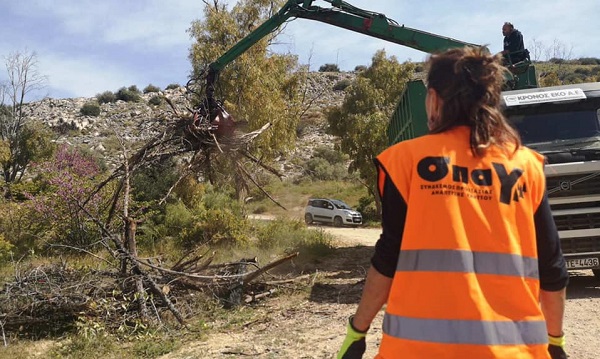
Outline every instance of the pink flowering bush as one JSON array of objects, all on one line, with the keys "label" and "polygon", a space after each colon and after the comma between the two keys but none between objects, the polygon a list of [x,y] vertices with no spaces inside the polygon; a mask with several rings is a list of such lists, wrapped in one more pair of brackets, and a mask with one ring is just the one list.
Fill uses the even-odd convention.
[{"label": "pink flowering bush", "polygon": [[28,204],[44,229],[40,235],[46,242],[77,246],[84,246],[94,244],[101,238],[97,226],[86,212],[98,219],[102,219],[101,215],[103,199],[103,193],[94,193],[101,173],[99,166],[92,157],[74,149],[62,145],[50,160],[33,165],[32,170],[39,175],[35,180],[39,182],[40,190],[39,194],[28,196],[31,200]]}]

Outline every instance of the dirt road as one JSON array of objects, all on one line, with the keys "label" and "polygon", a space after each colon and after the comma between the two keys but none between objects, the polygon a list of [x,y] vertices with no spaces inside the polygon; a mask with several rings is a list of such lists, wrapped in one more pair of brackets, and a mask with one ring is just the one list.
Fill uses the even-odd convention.
[{"label": "dirt road", "polygon": [[[333,358],[344,337],[346,319],[353,313],[360,298],[364,277],[374,245],[380,233],[378,229],[348,228],[334,228],[326,226],[314,227],[320,228],[334,235],[340,242],[334,254],[312,271],[305,281],[309,286],[310,292],[298,291],[267,300],[257,305],[250,318],[240,325],[221,330],[210,336],[207,341],[192,343],[182,350],[162,357],[162,359],[209,358]],[[569,287],[565,328],[567,339],[567,351],[571,359],[595,359],[599,357],[600,345],[600,282],[596,281],[590,271],[573,272]],[[364,358],[371,358],[375,355],[381,335],[381,323],[382,317],[380,313],[373,324],[367,338],[367,352]]]}]

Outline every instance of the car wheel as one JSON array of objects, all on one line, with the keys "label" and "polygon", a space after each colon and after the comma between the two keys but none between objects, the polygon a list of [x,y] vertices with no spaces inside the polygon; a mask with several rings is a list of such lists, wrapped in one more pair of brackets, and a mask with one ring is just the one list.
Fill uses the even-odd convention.
[{"label": "car wheel", "polygon": [[305,214],[305,223],[308,224],[312,224],[313,222],[313,218],[311,214],[310,213],[306,213],[308,214]]},{"label": "car wheel", "polygon": [[335,227],[342,227],[343,223],[343,221],[341,217],[337,216],[336,216],[333,223]]},{"label": "car wheel", "polygon": [[593,269],[592,272],[593,270],[594,277],[598,280],[600,280],[600,269]]}]

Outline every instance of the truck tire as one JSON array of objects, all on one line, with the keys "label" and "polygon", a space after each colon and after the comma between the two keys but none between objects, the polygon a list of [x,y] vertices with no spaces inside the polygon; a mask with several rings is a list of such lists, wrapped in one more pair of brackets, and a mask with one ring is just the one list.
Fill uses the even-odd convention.
[{"label": "truck tire", "polygon": [[595,279],[600,280],[600,269],[594,269],[592,270],[594,275]]},{"label": "truck tire", "polygon": [[310,213],[306,213],[305,216],[305,223],[308,225],[313,223],[313,218],[311,214]]},{"label": "truck tire", "polygon": [[341,217],[340,216],[336,216],[333,223],[335,227],[342,227],[343,223],[343,221]]}]

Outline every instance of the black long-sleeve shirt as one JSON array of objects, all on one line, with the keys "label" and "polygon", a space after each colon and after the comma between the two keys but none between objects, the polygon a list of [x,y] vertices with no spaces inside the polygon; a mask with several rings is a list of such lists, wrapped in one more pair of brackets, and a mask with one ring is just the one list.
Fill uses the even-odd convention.
[{"label": "black long-sleeve shirt", "polygon": [[508,53],[505,55],[510,57],[511,63],[516,63],[525,59],[526,55],[524,51],[525,51],[524,42],[522,33],[518,30],[514,29],[509,35],[504,37],[503,45],[504,45],[503,49]]}]

